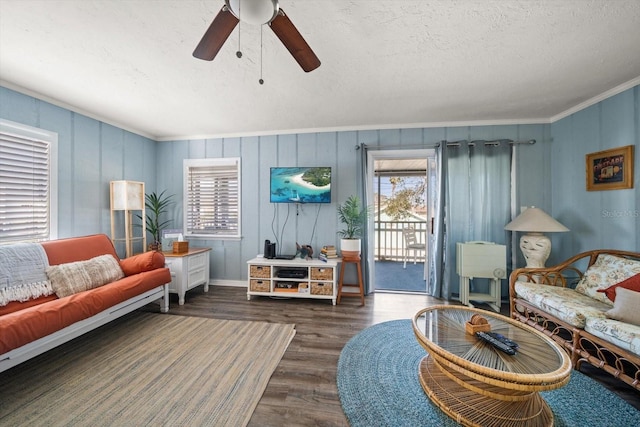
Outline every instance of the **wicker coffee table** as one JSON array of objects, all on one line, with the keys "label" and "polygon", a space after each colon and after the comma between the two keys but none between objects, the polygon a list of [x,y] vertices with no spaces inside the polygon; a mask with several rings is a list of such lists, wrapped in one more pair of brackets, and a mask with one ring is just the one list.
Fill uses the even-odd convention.
[{"label": "wicker coffee table", "polygon": [[[553,426],[553,416],[551,410],[538,392],[560,388],[570,380],[571,363],[568,355],[551,339],[529,327],[498,314],[472,308],[456,306],[434,306],[418,311],[413,320],[414,332],[420,344],[427,350],[428,354],[420,363],[419,372],[420,381],[425,392],[443,411],[462,425],[470,426]],[[518,343],[519,347],[516,355],[507,355],[465,331],[465,324],[476,312],[487,319],[493,332],[497,332]]]}]

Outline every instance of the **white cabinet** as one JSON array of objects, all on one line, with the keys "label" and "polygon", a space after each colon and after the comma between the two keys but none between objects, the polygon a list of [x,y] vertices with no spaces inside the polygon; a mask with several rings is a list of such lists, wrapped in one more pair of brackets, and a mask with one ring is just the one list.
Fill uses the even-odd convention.
[{"label": "white cabinet", "polygon": [[169,285],[169,292],[178,294],[179,298],[179,305],[184,305],[186,291],[200,285],[204,285],[204,291],[208,293],[210,271],[209,254],[210,248],[190,248],[188,252],[178,254],[170,252],[162,252],[165,256],[165,263],[171,272],[171,282]]},{"label": "white cabinet", "polygon": [[336,260],[329,260],[325,262],[316,259],[310,260],[299,259],[289,260],[256,258],[247,261],[248,267],[247,300],[253,295],[321,299],[330,299],[335,306],[337,294],[336,281],[336,268],[338,264]]}]

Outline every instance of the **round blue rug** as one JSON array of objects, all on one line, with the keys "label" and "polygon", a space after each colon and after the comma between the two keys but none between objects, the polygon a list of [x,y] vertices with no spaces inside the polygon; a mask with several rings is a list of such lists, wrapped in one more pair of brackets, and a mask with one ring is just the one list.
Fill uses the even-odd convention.
[{"label": "round blue rug", "polygon": [[[417,343],[410,319],[385,322],[369,327],[351,339],[342,350],[338,363],[337,384],[341,403],[348,420],[353,427],[390,426],[455,426],[459,425],[432,403],[421,387],[418,376],[418,365],[427,352]],[[541,393],[554,413],[555,426],[578,427],[607,427],[640,426],[640,412],[595,381],[576,371],[572,371],[570,382],[563,388]]]}]

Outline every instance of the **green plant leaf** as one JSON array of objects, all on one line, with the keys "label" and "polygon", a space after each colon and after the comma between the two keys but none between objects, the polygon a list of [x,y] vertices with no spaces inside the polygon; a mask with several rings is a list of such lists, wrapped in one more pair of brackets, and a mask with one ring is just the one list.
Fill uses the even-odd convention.
[{"label": "green plant leaf", "polygon": [[367,218],[369,217],[371,210],[369,207],[360,207],[360,202],[358,197],[352,194],[344,203],[338,205],[337,210],[339,220],[347,227],[342,230],[340,230],[336,233],[342,238],[347,239],[352,239],[361,237],[363,233]]},{"label": "green plant leaf", "polygon": [[[151,235],[155,242],[160,242],[160,231],[170,224],[172,220],[166,220],[160,223],[160,216],[166,213],[169,206],[173,203],[172,199],[173,195],[165,196],[166,189],[159,194],[154,192],[145,194],[145,205],[147,213],[146,214],[145,223],[147,231]],[[138,219],[142,219],[141,215],[137,215]]]}]

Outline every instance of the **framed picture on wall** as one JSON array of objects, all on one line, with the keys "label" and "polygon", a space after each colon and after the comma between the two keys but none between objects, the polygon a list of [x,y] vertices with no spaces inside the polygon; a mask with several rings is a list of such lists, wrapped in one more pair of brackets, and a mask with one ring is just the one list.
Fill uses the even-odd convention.
[{"label": "framed picture on wall", "polygon": [[587,191],[594,191],[624,189],[633,188],[633,171],[634,149],[633,145],[622,147],[597,152],[586,155],[586,187]]}]

